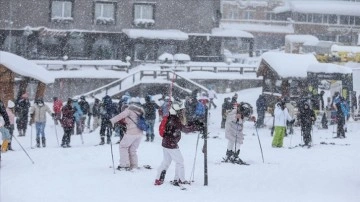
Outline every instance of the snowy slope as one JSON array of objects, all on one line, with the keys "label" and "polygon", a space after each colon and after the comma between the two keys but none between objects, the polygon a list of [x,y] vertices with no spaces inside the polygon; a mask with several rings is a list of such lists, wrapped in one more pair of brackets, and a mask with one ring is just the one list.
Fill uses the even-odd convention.
[{"label": "snowy slope", "polygon": [[[360,122],[348,122],[347,139],[333,139],[333,126],[326,130],[313,129],[314,147],[310,149],[304,148],[287,149],[301,142],[299,127],[295,129],[295,135],[284,138],[284,148],[276,149],[271,147],[272,138],[268,128],[258,129],[266,163],[262,162],[256,131],[252,123],[246,123],[244,131],[246,135],[240,156],[244,160],[252,165],[242,166],[230,164],[218,164],[225,154],[227,142],[224,136],[224,130],[220,129],[221,105],[224,98],[233,96],[234,92],[227,94],[219,94],[216,102],[219,107],[211,110],[209,127],[210,135],[208,142],[208,160],[209,186],[204,186],[203,164],[204,160],[201,150],[204,142],[200,138],[195,167],[195,181],[185,192],[167,183],[161,186],[153,186],[157,169],[162,160],[161,138],[156,135],[154,143],[142,142],[138,152],[140,165],[149,164],[155,169],[150,170],[140,169],[133,172],[119,171],[113,173],[111,157],[111,149],[109,145],[93,146],[99,142],[99,131],[84,135],[84,145],[78,135],[72,136],[71,144],[72,148],[65,149],[58,147],[55,133],[55,129],[60,139],[63,131],[59,126],[55,126],[49,117],[46,128],[48,147],[42,148],[30,149],[30,128],[25,137],[17,137],[17,130],[15,135],[35,162],[31,162],[16,142],[13,143],[15,151],[3,153],[2,157],[0,182],[1,186],[0,202],[97,202],[101,201],[112,202],[118,201],[175,202],[180,201],[193,202],[256,201],[260,202],[269,201],[284,202],[295,201],[358,202],[360,198],[360,153]],[[185,159],[186,178],[190,179],[192,169],[195,156],[197,134],[182,135],[180,147]],[[239,97],[238,101],[246,101],[254,104],[262,88],[238,91]],[[166,181],[172,180],[174,175],[173,163],[166,174]],[[114,145],[113,148],[116,167],[119,159],[118,145]],[[265,121],[269,127],[273,122],[268,114]],[[321,145],[323,141],[328,143],[332,142],[337,145]],[[33,143],[35,134],[33,127]]]}]

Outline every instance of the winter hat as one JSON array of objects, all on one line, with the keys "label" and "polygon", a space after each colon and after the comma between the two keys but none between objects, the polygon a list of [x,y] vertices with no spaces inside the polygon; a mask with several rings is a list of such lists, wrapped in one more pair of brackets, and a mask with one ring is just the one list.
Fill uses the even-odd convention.
[{"label": "winter hat", "polygon": [[16,107],[15,106],[15,105],[13,101],[9,100],[8,101],[7,105],[9,109],[10,108]]},{"label": "winter hat", "polygon": [[171,115],[176,115],[178,111],[185,108],[185,107],[182,102],[179,102],[178,101],[174,102],[171,106],[171,107],[169,111]]}]

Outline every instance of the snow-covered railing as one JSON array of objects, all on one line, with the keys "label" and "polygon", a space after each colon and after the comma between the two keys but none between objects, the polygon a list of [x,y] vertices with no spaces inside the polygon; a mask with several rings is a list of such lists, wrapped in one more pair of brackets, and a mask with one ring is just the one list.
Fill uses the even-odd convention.
[{"label": "snow-covered railing", "polygon": [[92,68],[99,69],[100,67],[105,68],[107,68],[119,70],[123,70],[127,72],[130,66],[130,63],[121,61],[122,60],[31,60],[38,65],[44,66],[46,69],[51,70],[59,70],[61,69],[68,70],[86,68]]},{"label": "snow-covered railing", "polygon": [[[207,88],[197,83],[179,75],[175,72],[171,70],[165,70],[154,69],[150,70],[139,70],[132,73],[127,76],[120,79],[114,81],[108,84],[93,90],[82,95],[94,98],[94,97],[101,98],[105,96],[105,95],[114,96],[129,89],[134,86],[143,83],[147,83],[145,77],[152,76],[151,82],[164,83],[170,83],[174,80],[174,86],[190,94],[193,90],[197,89],[201,89],[207,92],[208,90]],[[163,79],[157,77],[161,76]]]}]

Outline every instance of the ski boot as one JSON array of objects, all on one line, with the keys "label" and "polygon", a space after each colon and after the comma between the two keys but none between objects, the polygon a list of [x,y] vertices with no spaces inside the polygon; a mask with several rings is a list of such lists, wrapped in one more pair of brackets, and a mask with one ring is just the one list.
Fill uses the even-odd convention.
[{"label": "ski boot", "polygon": [[151,137],[150,141],[153,142],[154,140],[154,135],[155,134],[151,135]]},{"label": "ski boot", "polygon": [[107,142],[105,143],[110,144],[111,144],[111,138],[109,137],[107,137]]},{"label": "ski boot", "polygon": [[154,186],[155,185],[159,185],[163,184],[165,178],[166,172],[166,170],[163,170],[160,175],[160,178],[155,180]]},{"label": "ski boot", "polygon": [[232,163],[241,164],[247,165],[247,163],[243,161],[243,160],[239,158],[240,150],[241,149],[237,150],[238,151],[234,152],[232,159]]},{"label": "ski boot", "polygon": [[146,140],[144,141],[149,142],[150,138],[149,139],[149,134],[146,134]]},{"label": "ski boot", "polygon": [[40,138],[38,136],[36,139],[36,147],[40,148]]},{"label": "ski boot", "polygon": [[8,150],[13,151],[12,147],[11,146],[11,142],[9,142],[8,145]]},{"label": "ski boot", "polygon": [[45,147],[46,147],[46,138],[44,137],[42,137],[42,146]]},{"label": "ski boot", "polygon": [[233,151],[231,150],[227,150],[226,152],[226,156],[227,157],[223,158],[223,162],[229,162],[230,161],[233,154]]},{"label": "ski boot", "polygon": [[101,138],[101,143],[100,141],[99,145],[104,145],[105,143],[104,139],[106,138],[102,137]]}]

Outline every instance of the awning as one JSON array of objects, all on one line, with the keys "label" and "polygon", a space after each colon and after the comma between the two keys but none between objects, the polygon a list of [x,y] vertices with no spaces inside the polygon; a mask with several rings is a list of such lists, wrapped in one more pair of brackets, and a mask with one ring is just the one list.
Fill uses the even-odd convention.
[{"label": "awning", "polygon": [[23,76],[32,78],[40,81],[46,84],[54,83],[55,79],[53,76],[51,76],[50,72],[43,68],[44,67],[39,66],[33,62],[26,59],[22,57],[8,52],[0,51],[0,64],[1,64],[15,73],[20,75]]},{"label": "awning", "polygon": [[244,31],[236,29],[232,29],[218,28],[213,28],[211,32],[211,35],[215,37],[231,37],[248,38],[254,38],[254,37],[251,33]]},{"label": "awning", "polygon": [[129,38],[133,39],[142,38],[147,39],[151,39],[170,40],[188,40],[188,34],[180,31],[181,30],[158,30],[138,29],[124,29],[122,30]]}]

